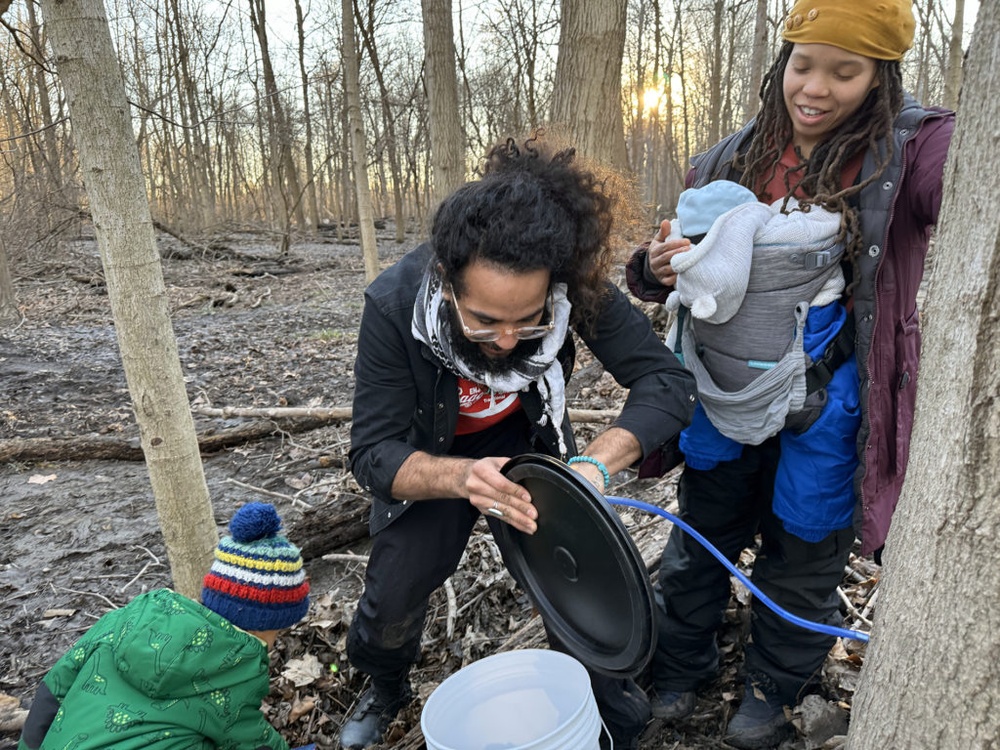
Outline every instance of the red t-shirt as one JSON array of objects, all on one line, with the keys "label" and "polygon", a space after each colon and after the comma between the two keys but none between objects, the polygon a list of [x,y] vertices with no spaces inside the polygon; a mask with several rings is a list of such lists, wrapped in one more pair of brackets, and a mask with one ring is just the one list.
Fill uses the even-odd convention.
[{"label": "red t-shirt", "polygon": [[459,412],[456,430],[456,435],[465,435],[481,431],[498,423],[509,416],[521,410],[522,406],[517,392],[509,393],[495,392],[491,394],[487,387],[463,378],[458,378]]},{"label": "red t-shirt", "polygon": [[[784,196],[786,192],[785,177],[788,171],[800,165],[800,161],[793,144],[789,144],[779,160],[779,164],[773,179],[766,185],[764,190],[758,191],[758,195],[770,194],[772,202]],[[854,156],[844,167],[842,174],[842,188],[846,188],[853,184],[859,175],[862,166],[864,155],[863,151]],[[800,199],[804,197],[800,190],[796,190],[795,197]]]}]

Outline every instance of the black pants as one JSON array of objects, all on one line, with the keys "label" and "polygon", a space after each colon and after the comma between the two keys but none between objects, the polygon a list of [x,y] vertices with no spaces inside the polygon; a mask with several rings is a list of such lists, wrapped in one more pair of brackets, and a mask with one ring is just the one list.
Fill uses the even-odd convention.
[{"label": "black pants", "polygon": [[[784,609],[806,619],[832,625],[842,625],[836,586],[840,583],[854,539],[853,528],[835,531],[815,544],[788,533],[771,509],[774,480],[780,453],[777,436],[758,446],[744,446],[741,458],[707,471],[683,470],[678,491],[681,517],[710,541],[733,562],[759,531],[762,543],[750,578],[764,593]],[[657,592],[660,606],[658,642],[652,668],[653,684],[658,690],[691,691],[714,677],[720,660],[715,637],[730,596],[729,572],[696,541],[675,526],[662,555]],[[758,601],[752,607],[751,640],[745,650],[747,671],[785,702],[793,705],[802,688],[815,679],[835,638],[792,625]]]}]

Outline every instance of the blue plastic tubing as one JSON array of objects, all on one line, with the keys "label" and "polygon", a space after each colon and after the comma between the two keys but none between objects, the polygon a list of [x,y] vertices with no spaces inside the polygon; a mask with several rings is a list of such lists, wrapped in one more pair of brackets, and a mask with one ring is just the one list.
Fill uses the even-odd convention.
[{"label": "blue plastic tubing", "polygon": [[783,609],[765,594],[715,547],[702,535],[688,524],[673,514],[660,508],[638,500],[607,495],[606,499],[610,504],[631,507],[658,515],[672,522],[690,535],[706,549],[764,604],[782,618],[805,629],[828,635],[865,642],[869,642],[869,634],[865,632],[816,623],[797,616]]}]

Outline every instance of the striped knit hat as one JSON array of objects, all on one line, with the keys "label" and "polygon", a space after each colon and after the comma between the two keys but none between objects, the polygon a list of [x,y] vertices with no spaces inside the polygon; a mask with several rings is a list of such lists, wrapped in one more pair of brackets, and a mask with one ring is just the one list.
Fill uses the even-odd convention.
[{"label": "striped knit hat", "polygon": [[292,626],[304,617],[308,609],[309,584],[306,579],[300,550],[279,533],[281,521],[273,505],[264,503],[248,503],[239,509],[230,522],[229,528],[231,535],[223,538],[215,550],[213,564],[203,583],[202,604],[244,630],[258,631],[278,630]]}]

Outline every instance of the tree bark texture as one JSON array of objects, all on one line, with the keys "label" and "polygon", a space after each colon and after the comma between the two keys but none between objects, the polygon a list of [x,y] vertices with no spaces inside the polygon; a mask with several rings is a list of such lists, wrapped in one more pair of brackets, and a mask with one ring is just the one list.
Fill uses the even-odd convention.
[{"label": "tree bark texture", "polygon": [[623,0],[563,0],[561,7],[562,15],[552,105],[552,123],[558,130],[566,133],[580,153],[586,157],[623,170],[628,166],[622,112],[621,89],[622,60],[624,52],[627,3]]},{"label": "tree bark texture", "polygon": [[997,155],[997,123],[1000,119],[1000,79],[994,73],[1000,54],[1000,5],[985,2],[980,9],[966,70],[966,86],[978,95],[963,98],[945,172],[945,188],[936,244],[939,262],[928,292],[923,323],[924,343],[909,471],[884,551],[885,567],[873,634],[854,705],[848,747],[854,750],[893,748],[955,748],[981,750],[1000,747],[1000,680],[996,679],[1000,650],[1000,568],[995,564],[1000,533],[1000,422],[1000,353],[995,342],[1000,331],[1000,159]]},{"label": "tree bark texture", "polygon": [[455,51],[451,0],[421,0],[425,53],[425,77],[429,109],[432,175],[431,209],[465,182],[465,141],[459,109]]},{"label": "tree bark texture", "polygon": [[140,430],[141,440],[176,589],[187,596],[197,596],[218,538],[167,304],[165,288],[131,121],[131,115],[102,0],[43,0],[42,7],[59,73],[67,96],[82,173],[89,200],[126,378]]},{"label": "tree bark texture", "polygon": [[359,64],[355,33],[353,0],[342,0],[343,50],[348,122],[350,134],[350,148],[352,158],[361,245],[365,268],[366,279],[369,283],[375,279],[379,270],[373,207],[367,169],[366,144],[359,89]]}]

